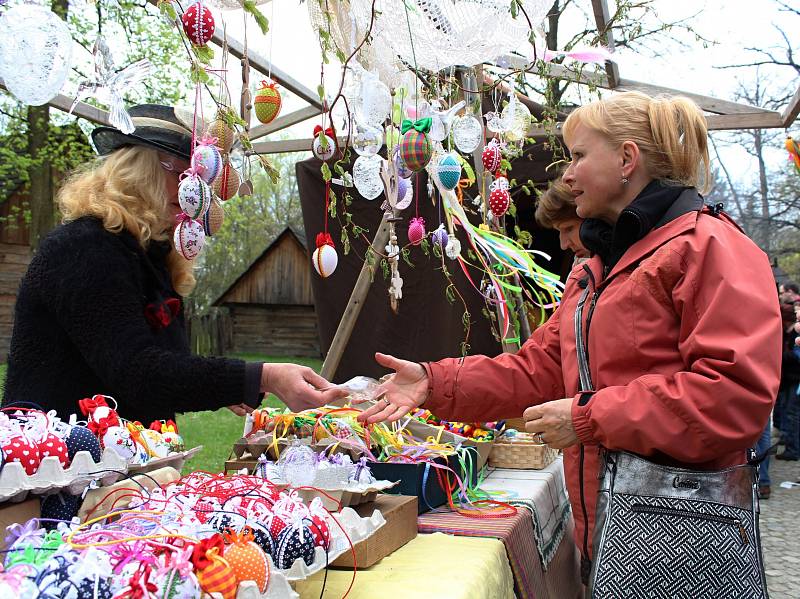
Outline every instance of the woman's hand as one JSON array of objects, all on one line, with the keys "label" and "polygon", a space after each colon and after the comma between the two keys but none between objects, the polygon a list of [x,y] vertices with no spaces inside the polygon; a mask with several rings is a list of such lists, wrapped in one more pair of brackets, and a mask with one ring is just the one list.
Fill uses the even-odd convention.
[{"label": "woman's hand", "polygon": [[290,363],[265,363],[262,368],[261,383],[261,391],[266,393],[270,392],[274,394],[294,412],[298,412],[308,409],[318,407],[347,396],[349,392],[345,389],[334,386],[310,368]]},{"label": "woman's hand", "polygon": [[369,424],[382,421],[392,422],[398,420],[412,410],[421,406],[427,397],[428,389],[428,379],[425,369],[419,364],[376,352],[376,361],[381,365],[396,371],[393,375],[376,389],[375,396],[377,403],[358,416],[358,420]]},{"label": "woman's hand", "polygon": [[526,422],[525,427],[526,431],[532,433],[539,433],[541,441],[557,449],[562,449],[580,442],[573,427],[572,412],[573,397],[548,402],[527,408],[522,416]]},{"label": "woman's hand", "polygon": [[254,409],[246,404],[242,403],[242,404],[227,406],[227,410],[228,409],[238,416],[244,416],[249,413],[252,413]]}]

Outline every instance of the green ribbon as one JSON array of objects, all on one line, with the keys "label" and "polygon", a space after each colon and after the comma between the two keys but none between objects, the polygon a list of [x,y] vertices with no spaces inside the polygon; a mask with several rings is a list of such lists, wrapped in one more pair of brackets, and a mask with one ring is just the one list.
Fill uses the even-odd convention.
[{"label": "green ribbon", "polygon": [[404,134],[412,129],[422,133],[426,133],[429,132],[432,125],[432,117],[428,117],[412,121],[408,119],[403,119],[401,126],[401,133]]}]

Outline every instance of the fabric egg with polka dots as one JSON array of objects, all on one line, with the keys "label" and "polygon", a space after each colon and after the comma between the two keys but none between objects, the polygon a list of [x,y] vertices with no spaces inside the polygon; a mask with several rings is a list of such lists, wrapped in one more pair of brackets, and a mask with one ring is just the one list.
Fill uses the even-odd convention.
[{"label": "fabric egg with polka dots", "polygon": [[268,564],[266,555],[255,542],[239,540],[226,548],[224,554],[224,558],[230,565],[237,579],[237,584],[246,580],[255,582],[262,593],[266,592],[268,580]]},{"label": "fabric egg with polka dots", "polygon": [[44,439],[37,443],[41,460],[52,455],[58,458],[63,468],[68,468],[71,461],[69,455],[68,448],[64,440],[52,432],[49,432]]},{"label": "fabric egg with polka dots", "polygon": [[297,559],[302,559],[309,566],[314,562],[314,540],[311,531],[303,524],[298,525],[294,523],[281,530],[276,543],[277,547],[275,558],[276,566],[281,569],[289,569]]},{"label": "fabric egg with polka dots", "polygon": [[37,471],[40,464],[40,455],[37,445],[24,435],[20,433],[13,433],[4,437],[0,444],[5,456],[4,464],[16,462],[20,463],[27,474],[32,475]]},{"label": "fabric egg with polka dots", "polygon": [[[82,501],[80,495],[71,495],[65,492],[60,492],[43,498],[41,504],[41,517],[45,519],[50,519],[68,521],[77,516]],[[55,523],[44,522],[43,525],[48,528],[55,528]]]},{"label": "fabric egg with polka dots", "polygon": [[95,462],[98,463],[101,461],[101,448],[100,443],[96,436],[86,427],[81,425],[74,425],[71,430],[65,441],[70,461],[71,462],[79,451],[88,451]]},{"label": "fabric egg with polka dots", "polygon": [[275,538],[264,525],[259,522],[255,522],[250,524],[253,536],[253,540],[265,554],[274,555],[275,549],[275,543],[274,545]]}]

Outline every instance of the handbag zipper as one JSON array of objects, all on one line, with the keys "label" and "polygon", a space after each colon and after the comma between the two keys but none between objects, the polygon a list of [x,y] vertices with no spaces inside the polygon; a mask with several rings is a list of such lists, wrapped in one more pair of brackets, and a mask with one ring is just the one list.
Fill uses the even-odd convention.
[{"label": "handbag zipper", "polygon": [[685,510],[646,505],[642,504],[632,504],[631,511],[638,513],[649,513],[663,515],[677,516],[686,518],[710,521],[737,527],[739,535],[743,545],[749,544],[749,537],[746,530],[743,525],[741,520],[730,517],[711,514],[707,514]]}]

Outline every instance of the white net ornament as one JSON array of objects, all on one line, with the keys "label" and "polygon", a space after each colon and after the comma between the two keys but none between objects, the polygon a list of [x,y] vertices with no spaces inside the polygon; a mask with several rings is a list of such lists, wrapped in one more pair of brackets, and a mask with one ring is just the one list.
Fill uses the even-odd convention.
[{"label": "white net ornament", "polygon": [[452,130],[453,140],[458,150],[463,153],[470,154],[480,145],[483,137],[483,128],[481,122],[475,115],[470,114],[466,114],[456,118],[452,126]]},{"label": "white net ornament", "polygon": [[355,105],[356,118],[358,122],[376,127],[380,127],[391,114],[392,100],[389,88],[381,82],[376,74],[363,71],[361,79],[360,93]]},{"label": "white net ornament", "polygon": [[383,160],[379,155],[363,156],[357,158],[353,166],[353,181],[358,193],[368,200],[375,200],[383,191],[383,182],[381,176],[381,169]]},{"label": "white net ornament", "polygon": [[63,86],[70,67],[72,40],[66,23],[46,7],[28,4],[23,4],[10,8],[0,15],[0,75],[9,91],[20,101],[29,105],[43,105],[56,96]]},{"label": "white net ornament", "polygon": [[510,141],[518,141],[526,138],[531,121],[531,112],[525,104],[515,97],[513,101],[508,103],[502,111],[502,119],[508,124],[508,128],[505,132],[505,138]]},{"label": "white net ornament", "polygon": [[374,155],[378,153],[383,144],[383,131],[380,127],[376,127],[371,125],[356,123],[356,128],[353,137],[352,146],[356,153],[365,157]]},{"label": "white net ornament", "polygon": [[[376,17],[372,30],[374,48],[389,47],[408,64],[435,71],[458,65],[469,66],[492,61],[498,57],[527,45],[531,28],[521,10],[516,18],[512,17],[508,0],[464,0],[456,2],[452,0],[378,0],[375,4]],[[367,31],[372,16],[373,0],[350,0],[349,5],[359,31]],[[519,0],[534,28],[541,24],[552,4],[552,0]]]}]

